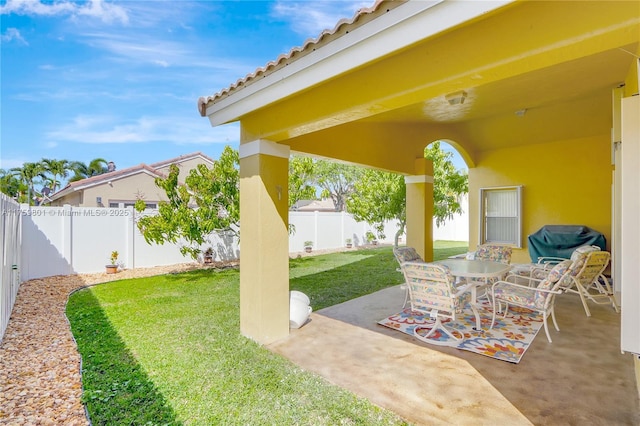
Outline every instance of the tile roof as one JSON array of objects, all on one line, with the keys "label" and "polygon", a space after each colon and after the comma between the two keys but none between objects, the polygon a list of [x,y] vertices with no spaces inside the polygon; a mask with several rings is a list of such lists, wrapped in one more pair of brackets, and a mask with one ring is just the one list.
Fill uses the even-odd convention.
[{"label": "tile roof", "polygon": [[94,186],[103,182],[111,181],[123,177],[142,172],[146,172],[155,177],[167,177],[156,169],[164,166],[180,162],[192,158],[201,157],[214,163],[213,159],[198,151],[190,154],[185,154],[171,159],[165,160],[148,165],[143,163],[120,170],[101,174],[69,183],[50,197],[52,201],[66,194],[72,190],[77,190],[81,188]]},{"label": "tile roof", "polygon": [[181,155],[180,156],[150,164],[150,167],[154,168],[158,168],[175,163],[194,158],[199,157],[205,159],[213,164],[216,161],[214,160],[203,153],[199,151],[193,153]]},{"label": "tile roof", "polygon": [[153,168],[145,164],[141,163],[141,164],[120,170],[101,174],[69,183],[63,188],[51,196],[51,199],[57,199],[61,195],[68,192],[72,189],[75,190],[79,188],[83,188],[89,186],[93,186],[105,181],[110,181],[139,172],[146,171],[155,176],[160,177],[164,176],[163,174],[158,172]]},{"label": "tile roof", "polygon": [[263,67],[259,67],[253,72],[238,80],[234,83],[211,96],[201,97],[198,100],[198,109],[202,117],[206,116],[206,110],[207,104],[216,102],[229,96],[233,93],[270,74],[288,65],[314,51],[318,48],[327,44],[345,35],[359,27],[400,5],[407,2],[409,0],[376,0],[375,4],[368,8],[359,9],[351,19],[341,19],[332,30],[323,30],[318,37],[308,39],[303,43],[302,47],[293,47],[288,53],[279,55],[275,60],[268,63]]}]

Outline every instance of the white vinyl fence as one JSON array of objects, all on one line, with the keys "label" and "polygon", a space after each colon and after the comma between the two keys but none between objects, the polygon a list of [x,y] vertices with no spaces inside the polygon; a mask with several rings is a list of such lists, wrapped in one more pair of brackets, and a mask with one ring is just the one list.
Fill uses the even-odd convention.
[{"label": "white vinyl fence", "polygon": [[[313,249],[333,249],[345,246],[346,239],[351,239],[354,246],[356,247],[366,244],[366,232],[370,230],[376,233],[371,226],[364,222],[357,222],[350,214],[343,212],[314,212],[289,212],[289,222],[294,226],[295,232],[289,237],[289,252],[303,252],[305,241],[313,241]],[[433,226],[433,240],[468,241],[469,229],[469,221],[466,206],[463,206],[464,212],[460,215],[456,215],[452,220],[448,221],[441,227],[437,227],[434,219]],[[396,221],[388,221],[384,228],[384,238],[378,240],[384,244],[393,244],[398,227]],[[401,243],[406,235],[402,234]]]},{"label": "white vinyl fence", "polygon": [[1,242],[0,255],[2,256],[0,264],[0,276],[2,281],[0,283],[0,341],[1,341],[9,321],[13,306],[19,289],[20,281],[18,266],[21,262],[21,252],[20,248],[21,242],[21,221],[20,206],[15,202],[3,194],[0,194],[0,210],[2,214],[0,218],[0,232]]},{"label": "white vinyl fence", "polygon": [[[105,271],[105,264],[110,264],[110,255],[113,250],[119,252],[118,263],[123,268],[149,267],[191,262],[191,258],[180,253],[180,246],[171,244],[157,245],[148,245],[136,225],[136,219],[140,214],[132,208],[105,208],[83,207],[29,207],[25,205],[22,208],[22,232],[23,236],[22,255],[23,259],[20,270],[22,281],[49,276],[97,272]],[[219,261],[239,258],[238,240],[231,236],[216,234],[209,237],[210,244],[213,248]]]},{"label": "white vinyl fence", "polygon": [[[191,258],[180,253],[179,244],[148,245],[136,226],[136,218],[140,215],[132,208],[49,207],[32,207],[17,204],[0,193],[2,213],[1,229],[2,235],[2,252],[0,296],[0,339],[4,334],[20,283],[27,280],[50,276],[83,273],[102,272],[110,261],[111,251],[119,251],[119,266],[129,269],[192,262]],[[296,231],[289,236],[289,251],[293,253],[303,251],[305,241],[312,241],[315,250],[345,248],[346,239],[351,239],[356,248],[366,243],[365,235],[371,228],[368,224],[355,221],[350,214],[337,212],[290,212],[290,222]],[[214,234],[209,237],[207,246],[213,247],[216,260],[238,259],[240,252],[239,242],[235,236]],[[465,213],[441,228],[436,228],[434,222],[434,239],[468,241],[468,219]],[[383,243],[393,243],[397,227],[393,221],[385,226]]]}]

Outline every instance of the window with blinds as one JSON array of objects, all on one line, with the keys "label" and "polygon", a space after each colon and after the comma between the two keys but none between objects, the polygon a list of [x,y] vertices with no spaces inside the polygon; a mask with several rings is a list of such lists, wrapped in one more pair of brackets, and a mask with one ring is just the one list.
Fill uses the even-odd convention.
[{"label": "window with blinds", "polygon": [[518,248],[522,248],[521,241],[521,186],[516,186],[512,187],[486,188],[480,188],[481,212],[481,228],[480,243],[494,243],[511,244]]}]

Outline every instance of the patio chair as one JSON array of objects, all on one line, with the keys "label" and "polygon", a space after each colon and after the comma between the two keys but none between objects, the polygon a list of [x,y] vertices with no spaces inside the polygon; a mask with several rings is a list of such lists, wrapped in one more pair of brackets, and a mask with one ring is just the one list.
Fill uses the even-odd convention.
[{"label": "patio chair", "polygon": [[[615,311],[619,312],[618,304],[609,281],[603,273],[610,261],[610,253],[601,250],[599,246],[591,245],[587,245],[576,248],[571,256],[572,264],[569,275],[563,281],[562,289],[566,292],[577,293],[580,297],[586,314],[589,318],[591,314],[587,302],[589,300],[597,304],[611,304]],[[530,277],[536,280],[544,279],[548,274],[551,267],[556,263],[565,259],[554,257],[540,257],[538,263],[530,265],[518,265],[510,274]]]},{"label": "patio chair", "polygon": [[[556,330],[560,332],[555,316],[554,308],[555,296],[562,293],[563,280],[568,276],[571,267],[574,262],[570,260],[564,260],[554,266],[543,280],[539,281],[536,287],[516,283],[508,281],[499,281],[493,284],[491,291],[491,295],[494,309],[490,329],[494,328],[496,317],[496,313],[502,310],[502,304],[505,304],[504,315],[506,317],[510,305],[529,309],[541,313],[543,317],[543,322],[546,335],[549,342],[552,342],[548,329],[547,318],[551,315]],[[506,279],[513,279],[518,277],[514,275],[509,275]]]},{"label": "patio chair", "polygon": [[[402,273],[401,267],[403,263],[408,262],[425,262],[422,258],[413,247],[394,247],[393,252],[396,259],[400,266],[400,267],[396,269],[398,272]],[[405,290],[405,299],[402,308],[404,309],[408,301],[409,295],[409,290],[406,282],[400,286]]]},{"label": "patio chair", "polygon": [[[454,284],[454,278],[447,266],[438,264],[419,262],[404,262],[401,268],[408,286],[410,307],[412,311],[428,314],[431,318],[435,319],[435,324],[431,327],[429,332],[424,336],[417,334],[419,330],[427,327],[415,327],[414,336],[420,340],[427,342],[432,342],[427,338],[440,329],[454,340],[460,340],[442,323],[441,318],[456,320],[456,315],[471,301],[470,285],[456,288]],[[475,316],[477,330],[481,329],[479,313],[473,304],[469,304]]]},{"label": "patio chair", "polygon": [[[512,253],[512,247],[504,245],[494,244],[483,244],[478,246],[475,252],[466,253],[466,259],[477,260],[491,261],[510,265]],[[505,278],[504,277],[486,279],[482,281],[473,280],[476,284],[478,290],[484,290],[483,296],[490,299],[488,293],[487,286],[496,282],[499,280]],[[458,282],[458,284],[465,284],[464,280]]]},{"label": "patio chair", "polygon": [[[542,256],[537,258],[537,262],[528,264],[515,264],[512,268],[509,274],[530,277],[539,280],[544,279],[550,270],[557,264],[567,259],[567,258],[547,256]],[[578,247],[571,253],[570,260],[575,262],[581,254],[585,254],[589,252],[602,250],[599,246],[593,245],[584,245],[579,247]]]},{"label": "patio chair", "polygon": [[611,304],[615,311],[619,312],[617,301],[614,293],[609,281],[603,272],[609,264],[610,260],[610,253],[606,251],[592,251],[584,253],[578,253],[576,259],[573,263],[570,273],[563,283],[565,292],[577,293],[580,297],[587,317],[591,316],[587,300],[597,304]]},{"label": "patio chair", "polygon": [[494,244],[483,244],[478,246],[475,252],[469,252],[465,258],[473,260],[484,260],[497,262],[506,264],[510,264],[512,253],[512,247],[504,245]]}]

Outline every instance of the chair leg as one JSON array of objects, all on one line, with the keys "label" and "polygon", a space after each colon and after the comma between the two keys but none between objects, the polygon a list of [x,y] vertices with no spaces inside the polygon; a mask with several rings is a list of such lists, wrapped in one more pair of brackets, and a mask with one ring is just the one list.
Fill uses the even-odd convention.
[{"label": "chair leg", "polygon": [[[596,288],[602,295],[607,297],[612,306],[617,313],[620,313],[614,291],[609,281],[605,276],[601,274],[596,280],[594,284]],[[601,279],[602,283],[599,283]]]},{"label": "chair leg", "polygon": [[551,312],[551,314],[554,326],[557,331],[560,331],[559,327],[558,327],[555,315],[555,311],[554,307],[552,307]]},{"label": "chair leg", "polygon": [[581,299],[587,317],[590,317],[591,315],[586,299],[585,294],[586,290],[580,283],[576,283],[576,287],[579,295]]},{"label": "chair leg", "polygon": [[[489,328],[489,330],[493,329],[493,328],[495,324],[497,308],[495,298],[493,304],[494,306],[492,316],[491,324]],[[498,301],[497,303],[499,303]]]},{"label": "chair leg", "polygon": [[439,329],[449,336],[455,341],[462,340],[457,337],[448,329],[443,325],[441,321],[439,316],[436,316],[436,320],[434,324],[428,333],[424,336],[419,335],[417,332],[418,330],[427,327],[415,327],[413,332],[415,337],[419,339],[428,343],[434,343],[427,338],[432,335],[435,331]]},{"label": "chair leg", "polygon": [[409,287],[407,283],[404,284],[405,288],[405,297],[404,302],[402,308],[403,310],[406,306],[409,298]]},{"label": "chair leg", "polygon": [[549,333],[547,321],[547,317],[548,315],[543,314],[543,319],[544,329],[549,343],[552,343],[552,340]]},{"label": "chair leg", "polygon": [[476,325],[475,330],[478,331],[482,331],[481,321],[480,318],[479,313],[476,307],[472,304],[470,306],[475,316],[476,321]]}]

